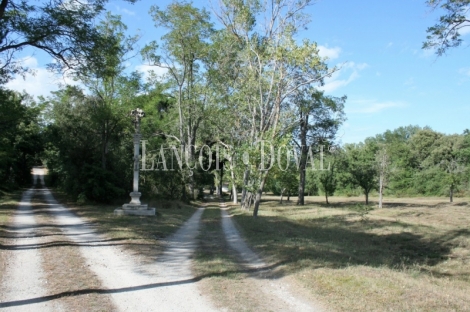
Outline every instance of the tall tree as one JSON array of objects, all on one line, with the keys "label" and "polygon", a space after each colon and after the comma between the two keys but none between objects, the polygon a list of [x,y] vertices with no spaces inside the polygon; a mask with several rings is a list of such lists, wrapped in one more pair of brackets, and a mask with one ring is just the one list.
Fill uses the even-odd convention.
[{"label": "tall tree", "polygon": [[385,187],[387,183],[387,179],[388,177],[390,160],[389,155],[385,146],[381,146],[377,152],[376,157],[377,164],[379,176],[379,208],[381,209],[383,205],[383,195]]},{"label": "tall tree", "polygon": [[319,151],[321,146],[331,145],[341,124],[345,119],[343,110],[346,97],[344,96],[340,98],[329,96],[325,96],[323,91],[311,90],[302,90],[293,100],[298,118],[298,127],[295,131],[297,135],[297,140],[295,140],[300,150],[299,176],[298,205],[304,205],[304,200],[306,177],[306,169],[309,150],[313,149]]},{"label": "tall tree", "polygon": [[89,99],[94,102],[93,109],[90,113],[99,132],[100,144],[101,165],[103,169],[107,169],[107,156],[109,152],[109,145],[111,140],[121,140],[116,136],[125,126],[121,123],[128,122],[124,117],[128,112],[127,110],[132,101],[140,90],[140,76],[136,73],[132,73],[128,76],[125,72],[125,62],[131,58],[133,49],[138,40],[138,36],[129,36],[125,34],[127,27],[118,16],[107,13],[104,20],[96,27],[101,37],[104,38],[107,45],[105,50],[101,51],[102,67],[91,66],[75,71],[75,75],[88,89],[92,95]]},{"label": "tall tree", "polygon": [[108,201],[123,193],[131,186],[125,182],[132,180],[124,178],[132,172],[128,169],[130,164],[131,132],[132,126],[129,113],[141,89],[140,76],[136,73],[127,74],[124,70],[124,63],[136,40],[136,37],[127,37],[124,33],[126,29],[118,17],[109,14],[97,27],[101,37],[106,38],[107,48],[101,52],[102,67],[91,66],[74,71],[75,77],[86,86],[87,91],[77,87],[65,87],[43,101],[51,107],[51,124],[48,131],[49,135],[48,166],[52,175],[61,173],[60,181],[65,189],[79,198],[100,201]]},{"label": "tall tree", "polygon": [[461,37],[462,33],[470,26],[470,0],[427,0],[426,3],[433,9],[442,8],[446,13],[440,17],[439,22],[433,26],[428,28],[427,31],[428,35],[426,40],[423,45],[423,49],[435,49],[438,56],[442,55],[450,48],[456,47],[460,46],[463,41]]},{"label": "tall tree", "polygon": [[[308,18],[304,13],[304,9],[313,2],[309,0],[248,1],[224,0],[215,12],[219,21],[229,33],[233,41],[238,42],[240,49],[237,54],[239,68],[235,77],[226,83],[236,91],[233,95],[237,102],[232,108],[235,114],[240,114],[243,119],[241,124],[247,127],[248,133],[247,147],[251,149],[258,149],[263,140],[274,142],[282,131],[282,118],[288,98],[304,86],[321,84],[324,77],[331,74],[324,61],[319,55],[316,43],[305,40],[300,44],[296,41],[295,37],[300,29],[304,28],[308,22]],[[244,185],[256,185],[255,199],[253,215],[257,216],[261,197],[269,170],[265,170],[259,166],[259,160],[251,169],[245,171],[246,177]]]},{"label": "tall tree", "polygon": [[[178,128],[176,136],[166,132],[167,137],[171,135],[180,143],[187,158],[188,165],[192,167],[195,160],[195,147],[199,128],[203,120],[208,94],[207,84],[209,84],[208,78],[205,74],[205,63],[208,57],[208,40],[213,30],[209,13],[205,10],[200,10],[188,3],[182,2],[172,2],[165,11],[156,6],[152,6],[150,12],[157,28],[159,26],[169,31],[162,37],[161,56],[158,52],[158,46],[155,41],[146,46],[142,51],[143,57],[153,65],[166,69],[174,87],[178,117]],[[189,178],[190,195],[194,196],[194,179],[191,172]]]}]

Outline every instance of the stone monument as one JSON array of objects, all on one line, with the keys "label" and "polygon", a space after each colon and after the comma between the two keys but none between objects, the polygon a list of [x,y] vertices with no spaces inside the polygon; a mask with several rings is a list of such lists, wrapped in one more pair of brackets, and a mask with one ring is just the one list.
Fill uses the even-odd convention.
[{"label": "stone monument", "polygon": [[141,135],[140,132],[140,123],[142,118],[145,117],[145,113],[142,109],[138,108],[131,111],[130,115],[134,118],[135,133],[133,137],[134,149],[133,179],[133,190],[130,194],[131,199],[130,203],[122,205],[122,208],[118,208],[114,210],[114,214],[119,215],[155,215],[155,208],[148,208],[148,205],[140,203],[140,198],[141,194],[138,189],[139,183],[139,155]]}]

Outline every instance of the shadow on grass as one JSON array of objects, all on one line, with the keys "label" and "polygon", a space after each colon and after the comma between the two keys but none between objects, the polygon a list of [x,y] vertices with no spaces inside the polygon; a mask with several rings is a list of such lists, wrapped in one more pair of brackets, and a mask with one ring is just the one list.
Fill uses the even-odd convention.
[{"label": "shadow on grass", "polygon": [[367,232],[366,230],[384,227],[404,226],[396,222],[382,221],[351,222],[345,221],[343,216],[332,216],[296,222],[280,217],[269,217],[265,216],[257,218],[247,215],[235,215],[234,217],[238,224],[243,228],[245,236],[254,248],[265,257],[272,258],[292,265],[287,266],[285,270],[298,270],[308,266],[337,268],[341,268],[353,265],[362,265],[375,267],[404,268],[414,265],[421,265],[434,266],[447,259],[453,247],[451,240],[462,235],[470,235],[468,230],[449,231],[445,236],[436,237],[407,232],[393,233],[386,232],[379,234]]},{"label": "shadow on grass", "polygon": [[[273,208],[277,207],[278,210],[287,209],[290,207],[295,207],[296,210],[311,209],[311,205],[314,205],[315,207],[328,208],[342,208],[347,209],[352,207],[357,204],[361,205],[365,205],[365,200],[357,199],[349,199],[346,201],[335,201],[328,204],[324,201],[314,201],[306,199],[305,204],[302,208],[295,206],[297,201],[293,200],[288,202],[284,201],[284,202],[280,207],[280,201],[270,198],[268,199],[262,199],[261,202],[264,205]],[[438,202],[434,203],[425,202],[415,203],[403,201],[403,202],[398,201],[390,202],[385,201],[383,204],[383,208],[441,208],[449,206],[469,206],[469,202],[449,203],[447,198],[442,198],[442,200]],[[369,206],[375,206],[379,203],[375,200],[369,200]],[[394,200],[398,200],[395,197]]]}]

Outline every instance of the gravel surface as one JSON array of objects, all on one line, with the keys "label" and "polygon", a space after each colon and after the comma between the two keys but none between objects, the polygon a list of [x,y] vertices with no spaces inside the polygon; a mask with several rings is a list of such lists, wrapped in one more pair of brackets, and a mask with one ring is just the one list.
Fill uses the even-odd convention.
[{"label": "gravel surface", "polygon": [[[22,197],[12,221],[12,231],[15,237],[3,252],[8,253],[6,270],[3,273],[0,297],[0,308],[5,308],[5,311],[59,311],[63,310],[57,303],[49,302],[45,302],[37,299],[47,296],[47,283],[41,266],[42,260],[39,252],[37,248],[43,239],[35,236],[35,229],[38,227],[31,204],[31,198],[36,190],[33,187],[23,193]],[[35,178],[34,185],[38,181]]]},{"label": "gravel surface", "polygon": [[[94,293],[110,297],[113,305],[119,311],[217,311],[206,297],[201,294],[198,283],[201,278],[195,278],[191,271],[192,257],[197,247],[197,238],[204,208],[199,208],[189,220],[172,236],[167,239],[165,252],[150,264],[138,255],[133,255],[94,230],[89,224],[56,201],[51,193],[44,185],[44,176],[42,170],[35,168],[34,173],[34,185],[39,179],[43,188],[32,188],[24,193],[13,220],[12,226],[15,238],[7,247],[5,252],[9,253],[6,270],[2,279],[0,299],[0,308],[4,308],[8,311],[65,311],[64,307],[48,291],[40,253],[37,248],[46,242],[36,232],[41,225],[37,223],[31,203],[31,199],[34,194],[40,194],[44,199],[47,213],[55,226],[58,226],[65,239],[76,244],[84,266],[98,277],[100,285],[96,286],[84,285],[76,295],[84,295]],[[271,311],[319,311],[313,305],[293,295],[286,280],[262,278],[260,273],[257,278],[250,278],[249,283],[253,283],[262,293],[253,295],[269,298]],[[222,226],[228,245],[239,254],[244,267],[262,270],[268,266],[245,244],[222,202],[221,206]]]},{"label": "gravel surface", "polygon": [[192,217],[172,236],[168,238],[166,251],[152,265],[144,264],[138,256],[130,254],[120,247],[109,242],[106,237],[97,233],[91,226],[56,201],[51,193],[44,185],[43,172],[39,169],[35,169],[34,181],[41,180],[42,188],[28,190],[24,194],[13,221],[13,227],[18,238],[12,243],[7,270],[3,279],[0,308],[6,308],[6,311],[60,311],[64,310],[47,291],[47,284],[41,266],[42,259],[36,248],[40,238],[34,238],[34,231],[38,227],[31,206],[31,198],[35,191],[43,196],[49,208],[47,210],[53,217],[54,223],[60,227],[67,239],[78,245],[80,253],[84,260],[88,269],[97,275],[102,285],[99,289],[83,287],[80,292],[105,294],[110,296],[118,311],[216,311],[213,307],[200,293],[197,286],[198,281],[191,273],[191,258],[197,245],[196,239],[203,208],[198,209]]},{"label": "gravel surface", "polygon": [[199,209],[167,242],[168,248],[153,265],[141,265],[138,257],[130,255],[119,246],[103,243],[107,239],[98,234],[80,218],[58,203],[48,189],[43,189],[43,195],[51,207],[50,211],[55,217],[56,223],[60,225],[71,240],[81,245],[80,251],[88,266],[100,279],[104,288],[96,291],[109,294],[120,311],[210,311],[214,310],[208,301],[199,293],[196,283],[190,269],[192,255],[197,245],[196,239],[203,208]]}]

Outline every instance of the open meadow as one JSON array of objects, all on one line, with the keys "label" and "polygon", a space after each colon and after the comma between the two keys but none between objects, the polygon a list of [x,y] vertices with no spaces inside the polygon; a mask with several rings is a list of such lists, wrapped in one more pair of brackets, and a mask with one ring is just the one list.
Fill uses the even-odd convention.
[{"label": "open meadow", "polygon": [[301,288],[309,292],[331,310],[348,311],[392,310],[399,311],[469,311],[470,307],[468,296],[470,292],[470,212],[469,199],[459,198],[450,204],[446,198],[387,198],[383,209],[377,209],[374,197],[368,209],[363,204],[363,197],[330,197],[330,205],[325,205],[323,197],[308,197],[306,206],[297,206],[293,197],[290,202],[279,204],[279,197],[265,196],[258,218],[254,218],[247,212],[243,212],[237,207],[232,207],[230,211],[244,236],[256,252],[269,262],[276,265],[273,274],[278,277],[290,275]]}]

